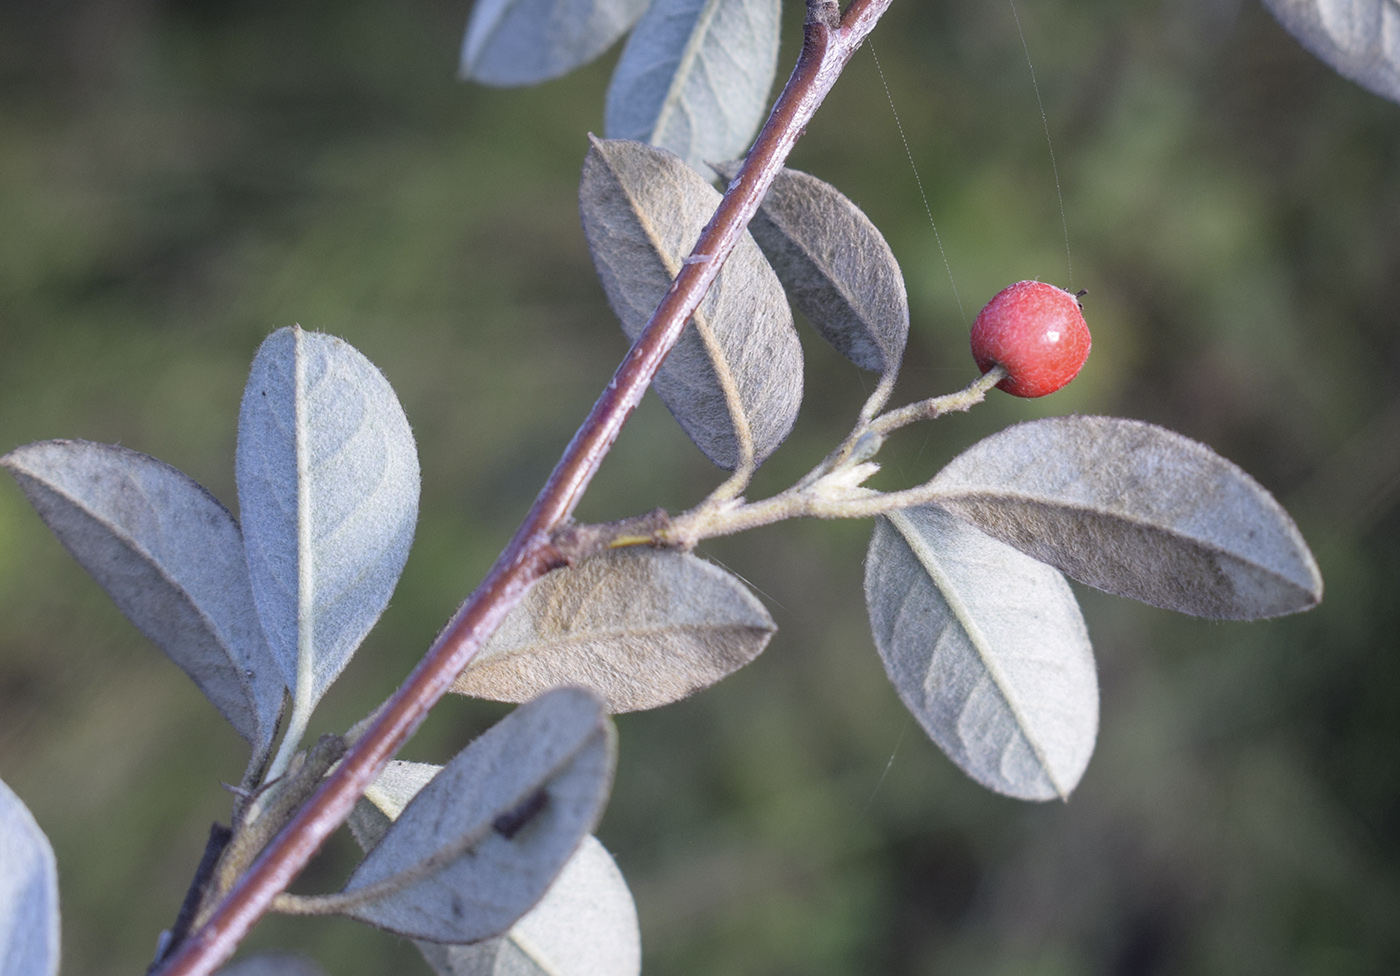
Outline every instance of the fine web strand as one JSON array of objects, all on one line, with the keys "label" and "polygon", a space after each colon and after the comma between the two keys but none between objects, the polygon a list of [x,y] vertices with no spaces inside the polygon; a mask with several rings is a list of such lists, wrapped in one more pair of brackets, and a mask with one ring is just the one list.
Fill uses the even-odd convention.
[{"label": "fine web strand", "polygon": [[1008,0],[1022,46],[1034,90],[1049,154],[1059,206],[1066,252],[1068,279],[1068,290],[1073,291],[1073,274],[1071,253],[1064,199],[1046,112],[1034,70],[1026,38],[1015,2],[1015,0]]},{"label": "fine web strand", "polygon": [[931,211],[931,207],[928,199],[901,121],[898,115],[889,85],[874,49],[872,40],[867,37],[866,46],[870,51],[891,109],[894,120],[913,172],[917,187],[937,243],[961,317],[966,323],[967,317],[958,292],[949,260]]},{"label": "fine web strand", "polygon": [[909,730],[911,723],[907,716],[899,736],[893,748],[889,759],[870,796],[862,810],[860,817],[863,818],[868,812],[891,769],[900,746],[902,745]]}]

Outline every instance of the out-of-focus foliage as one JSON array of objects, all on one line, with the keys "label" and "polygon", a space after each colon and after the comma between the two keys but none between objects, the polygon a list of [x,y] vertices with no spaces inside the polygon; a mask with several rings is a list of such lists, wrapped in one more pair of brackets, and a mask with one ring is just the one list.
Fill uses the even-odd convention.
[{"label": "out-of-focus foliage", "polygon": [[[899,400],[954,390],[975,376],[965,337],[972,312],[1007,282],[1036,277],[1088,292],[1094,356],[1069,389],[1035,403],[1003,397],[884,448],[891,485],[923,480],[964,447],[1017,419],[1080,411],[1143,418],[1204,442],[1257,477],[1294,514],[1328,581],[1325,602],[1310,614],[1259,624],[1211,624],[1080,591],[1100,666],[1100,745],[1070,803],[1034,807],[991,794],[964,777],[907,718],[870,643],[860,586],[868,525],[793,525],[704,547],[763,591],[780,629],[764,656],[719,686],[664,710],[620,717],[618,787],[599,832],[637,894],[647,974],[1386,972],[1400,960],[1400,711],[1400,511],[1400,111],[1314,61],[1258,6],[1231,0],[1019,2],[1055,145],[1074,260],[1070,281],[1049,157],[1009,6],[899,0],[873,37],[932,204],[964,313],[951,288],[869,53],[856,57],[791,161],[848,194],[885,233],[909,280],[912,326]],[[505,540],[625,348],[588,257],[576,210],[578,175],[617,53],[555,84],[501,92],[454,81],[464,4],[25,2],[0,6],[0,450],[51,436],[119,442],[171,462],[233,505],[233,432],[249,359],[269,331],[295,322],[346,337],[383,371],[401,396],[423,459],[422,522],[393,604],[318,712],[311,731],[343,730],[396,685]],[[0,484],[0,770],[54,843],[63,880],[65,972],[141,972],[178,905],[212,819],[226,817],[243,745],[56,543],[12,484]],[[610,457],[581,515],[604,519],[697,501],[716,472],[650,397]],[[751,492],[790,483],[848,429],[872,379],[805,335],[808,407]],[[307,950],[333,975],[424,970],[411,945],[341,920],[268,919],[251,941]],[[502,707],[454,698],[441,706],[403,758],[442,763]],[[296,889],[329,892],[344,883],[354,844],[344,839]],[[797,50],[798,16],[785,23],[781,76]]]}]

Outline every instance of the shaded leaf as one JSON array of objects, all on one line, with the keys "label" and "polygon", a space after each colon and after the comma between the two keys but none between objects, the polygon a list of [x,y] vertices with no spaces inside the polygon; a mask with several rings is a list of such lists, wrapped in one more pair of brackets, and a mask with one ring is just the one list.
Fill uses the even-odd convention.
[{"label": "shaded leaf", "polygon": [[238,961],[219,970],[217,976],[324,976],[324,970],[314,961],[304,956],[287,953],[261,953]]},{"label": "shaded leaf", "polygon": [[1265,4],[1282,24],[1307,49],[1341,74],[1382,97],[1400,103],[1400,4],[1393,0],[1264,0]]},{"label": "shaded leaf", "polygon": [[1063,577],[1055,570],[987,536],[935,505],[898,511],[877,519],[867,557],[865,591],[874,640],[900,697],[943,751],[976,781],[996,791],[1024,799],[1041,800],[1068,796],[1078,783],[1093,751],[1098,725],[1098,690],[1091,645],[1075,597]]},{"label": "shaded leaf", "polygon": [[391,822],[397,818],[407,803],[443,768],[439,765],[392,760],[366,791],[349,816],[347,823],[360,846],[366,851],[379,843]]},{"label": "shaded leaf", "polygon": [[25,805],[4,782],[0,780],[0,976],[53,976],[58,972],[60,951],[58,890],[55,858],[49,842]]},{"label": "shaded leaf", "polygon": [[593,60],[631,28],[647,7],[648,0],[477,0],[473,7],[462,47],[460,76],[496,86],[529,85],[558,77]]},{"label": "shaded leaf", "polygon": [[[620,872],[604,847],[592,836],[586,836],[540,902],[516,922],[506,934],[470,946],[454,946],[420,941],[416,943],[439,976],[633,976],[640,972],[640,938],[635,904]],[[442,768],[435,765],[395,761],[390,763],[355,808],[349,823],[361,847],[372,848],[411,799]]]},{"label": "shaded leaf", "polygon": [[499,935],[535,905],[600,816],[611,785],[615,751],[614,734],[598,700],[580,688],[557,689],[516,710],[457,755],[414,796],[346,884],[347,895],[410,871],[407,887],[391,883],[387,892],[346,910],[346,914],[397,933],[436,942],[469,943]]},{"label": "shaded leaf", "polygon": [[[637,927],[637,908],[615,863],[595,836],[586,837],[540,901],[503,935],[472,945],[442,945],[435,942],[415,942],[439,976],[632,976],[641,971],[641,935]],[[367,791],[350,816],[350,827],[362,847],[373,848],[410,801],[442,767],[421,763],[391,762]]]},{"label": "shaded leaf", "polygon": [[776,628],[768,612],[740,580],[718,567],[688,553],[631,547],[611,551],[544,576],[515,608],[452,686],[454,692],[503,701],[526,701],[552,687],[568,684],[586,686],[604,698],[611,713],[648,709],[673,702],[718,681],[758,656]]},{"label": "shaded leaf", "polygon": [[388,381],[363,355],[338,338],[293,327],[276,331],[261,345],[253,364],[240,411],[236,473],[252,589],[260,620],[294,699],[294,730],[339,673],[387,604],[407,557],[416,521],[420,470],[410,428]]},{"label": "shaded leaf", "polygon": [[763,120],[777,64],[781,0],[653,0],[629,39],[610,82],[605,109],[606,136],[639,141],[669,149],[697,170],[709,161],[729,159],[744,153]]},{"label": "shaded leaf", "polygon": [[[861,368],[887,373],[897,369],[902,359],[909,329],[907,296],[901,270],[882,234],[858,207],[831,185],[799,170],[782,169],[748,228],[782,282],[792,303],[833,347]],[[737,176],[741,160],[713,166],[727,181]]]},{"label": "shaded leaf", "polygon": [[46,523],[135,625],[189,675],[238,732],[260,752],[271,743],[284,697],[284,680],[256,618],[240,528],[228,511],[192,479],[157,459],[120,446],[61,440],[28,444],[1,458]]},{"label": "shaded leaf", "polygon": [[594,836],[587,836],[542,899],[503,936],[474,945],[458,946],[418,943],[422,952],[439,976],[637,976],[641,969],[640,935],[635,904],[620,871],[602,844]]},{"label": "shaded leaf", "polygon": [[1258,619],[1309,609],[1321,600],[1322,580],[1312,556],[1291,518],[1261,485],[1204,445],[1152,424],[1113,418],[1076,416],[1045,419],[1013,426],[978,443],[953,460],[931,483],[940,503],[989,534],[1091,586],[1168,609],[1219,619]]},{"label": "shaded leaf", "polygon": [[[654,387],[687,434],[714,463],[731,470],[751,458],[760,463],[784,440],[796,417],[802,397],[802,353],[782,287],[750,235],[743,234],[691,322],[657,374]],[[696,172],[669,153],[635,142],[594,140],[585,162],[580,193],[584,228],[603,286],[628,338],[636,340],[722,198]]]}]

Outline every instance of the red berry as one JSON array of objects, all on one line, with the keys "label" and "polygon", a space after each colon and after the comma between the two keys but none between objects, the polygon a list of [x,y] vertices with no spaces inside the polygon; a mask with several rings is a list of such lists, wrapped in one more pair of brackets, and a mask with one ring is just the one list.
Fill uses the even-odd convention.
[{"label": "red berry", "polygon": [[984,374],[997,365],[1004,366],[1008,375],[996,386],[1011,395],[1030,398],[1042,396],[1059,390],[1077,375],[1089,355],[1091,337],[1076,296],[1055,286],[1037,281],[1022,281],[1003,289],[978,314],[971,331],[971,347],[975,361]]}]

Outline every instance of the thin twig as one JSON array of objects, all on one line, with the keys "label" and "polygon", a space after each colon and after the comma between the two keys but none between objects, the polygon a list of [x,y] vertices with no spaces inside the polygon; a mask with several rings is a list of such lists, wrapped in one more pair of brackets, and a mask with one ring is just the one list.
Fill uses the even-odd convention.
[{"label": "thin twig", "polygon": [[313,797],[299,811],[200,927],[182,944],[160,971],[165,976],[207,976],[232,955],[239,942],[348,815],[356,802],[534,581],[565,561],[550,543],[551,533],[565,523],[659,367],[692,316],[800,135],[844,67],[893,0],[853,0],[840,18],[835,0],[809,0],[803,48],[795,69],[739,173],[691,252],[710,259],[687,262],[566,450],[526,518],[477,590],[467,599],[421,661]]}]

